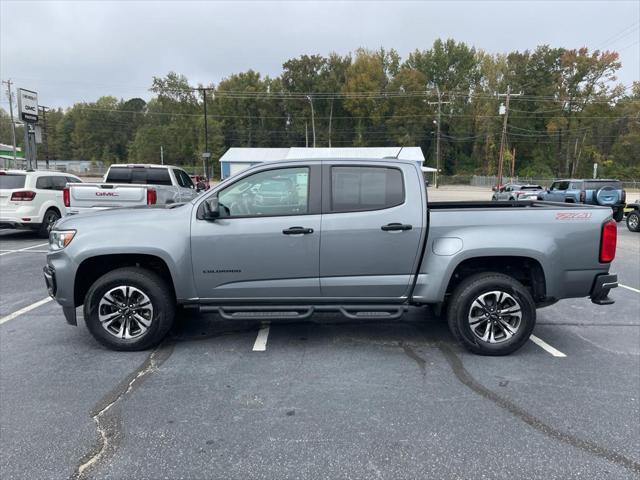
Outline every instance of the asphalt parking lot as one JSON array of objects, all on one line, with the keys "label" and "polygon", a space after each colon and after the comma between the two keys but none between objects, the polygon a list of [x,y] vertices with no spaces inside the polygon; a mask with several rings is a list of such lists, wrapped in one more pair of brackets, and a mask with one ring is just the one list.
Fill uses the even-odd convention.
[{"label": "asphalt parking lot", "polygon": [[224,323],[215,314],[183,317],[167,341],[152,352],[116,353],[97,345],[81,322],[78,328],[66,325],[60,307],[48,299],[41,273],[47,245],[27,232],[0,230],[0,478],[174,478],[197,479],[349,478],[368,479],[479,478],[500,479],[639,478],[640,470],[640,237],[620,223],[617,256],[612,268],[623,286],[610,294],[617,302],[612,306],[595,306],[586,299],[567,300],[538,311],[535,339],[507,358],[476,357],[455,344],[442,321],[416,308],[399,323],[356,323],[321,314],[304,323]]}]

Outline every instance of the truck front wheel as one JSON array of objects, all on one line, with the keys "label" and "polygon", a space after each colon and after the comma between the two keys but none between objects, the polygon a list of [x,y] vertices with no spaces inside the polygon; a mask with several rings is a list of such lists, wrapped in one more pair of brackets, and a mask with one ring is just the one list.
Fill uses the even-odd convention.
[{"label": "truck front wheel", "polygon": [[173,325],[176,307],[172,292],[164,280],[152,271],[137,267],[125,267],[116,269],[103,275],[91,287],[84,298],[84,316],[87,327],[97,341],[107,347],[114,350],[131,351],[144,350],[155,346],[161,342]]},{"label": "truck front wheel", "polygon": [[453,336],[472,352],[483,355],[507,355],[519,349],[529,338],[535,325],[536,315],[535,304],[529,292],[520,282],[509,276],[498,273],[488,272],[473,275],[463,280],[454,291],[449,303],[448,314],[448,324]]}]

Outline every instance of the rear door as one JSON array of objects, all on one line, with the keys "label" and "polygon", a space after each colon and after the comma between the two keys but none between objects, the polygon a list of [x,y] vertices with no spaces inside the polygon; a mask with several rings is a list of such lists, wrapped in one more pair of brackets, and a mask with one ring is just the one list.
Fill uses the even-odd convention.
[{"label": "rear door", "polygon": [[180,202],[186,202],[190,201],[197,196],[197,192],[195,186],[193,182],[187,173],[180,169],[173,169],[173,173],[176,179],[180,195]]},{"label": "rear door", "polygon": [[[320,225],[320,165],[297,164],[289,167],[266,168],[248,175],[244,174],[221,190],[204,196],[217,195],[222,216],[214,221],[199,219],[197,213],[202,207],[202,202],[197,206],[191,232],[193,270],[199,298],[219,301],[236,300],[260,302],[297,298],[304,299],[320,297],[319,273]],[[276,201],[265,201],[259,194],[261,186],[275,182],[288,182],[294,187]]]},{"label": "rear door", "polygon": [[320,251],[320,284],[323,297],[332,298],[393,300],[407,295],[418,263],[421,244],[426,225],[426,213],[423,198],[423,186],[419,180],[421,176],[414,165],[408,164],[387,165],[383,163],[372,165],[333,161],[323,164],[323,198],[322,237]]}]

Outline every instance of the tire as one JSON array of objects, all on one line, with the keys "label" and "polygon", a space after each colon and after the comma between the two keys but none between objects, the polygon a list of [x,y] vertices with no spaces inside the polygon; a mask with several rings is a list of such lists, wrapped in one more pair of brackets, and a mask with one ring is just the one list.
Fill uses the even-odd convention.
[{"label": "tire", "polygon": [[613,211],[613,219],[617,222],[621,222],[624,218],[624,209],[622,208],[620,208]]},{"label": "tire", "polygon": [[57,210],[53,209],[49,209],[44,214],[42,223],[37,231],[38,236],[42,238],[48,238],[51,230],[53,226],[61,217]]},{"label": "tire", "polygon": [[[450,299],[447,315],[449,328],[453,336],[466,348],[475,354],[498,356],[507,355],[519,349],[529,338],[535,326],[536,312],[535,304],[528,290],[518,281],[507,275],[491,272],[487,272],[473,275],[465,279],[458,285]],[[499,315],[498,310],[490,310],[499,298],[503,310],[508,310],[514,314]],[[487,318],[476,300],[481,301],[490,313]],[[481,319],[472,322],[471,317]],[[488,326],[490,321],[493,325],[490,330]],[[503,325],[509,325],[509,330]]]},{"label": "tire", "polygon": [[[149,349],[159,344],[171,329],[175,319],[176,307],[173,293],[165,281],[152,271],[137,267],[124,267],[107,273],[94,282],[84,298],[84,316],[87,327],[95,339],[103,345],[113,350],[126,351],[135,351]],[[129,301],[141,306],[135,310],[129,310],[129,305],[122,305],[127,291],[129,294]],[[126,318],[127,313],[131,313],[130,317]]]},{"label": "tire", "polygon": [[620,202],[620,197],[618,191],[614,188],[608,185],[607,185],[600,188],[595,192],[594,197],[598,205],[605,206],[612,206]]},{"label": "tire", "polygon": [[636,211],[633,211],[628,214],[626,221],[627,226],[630,231],[635,232],[639,232],[640,230],[640,212]]}]

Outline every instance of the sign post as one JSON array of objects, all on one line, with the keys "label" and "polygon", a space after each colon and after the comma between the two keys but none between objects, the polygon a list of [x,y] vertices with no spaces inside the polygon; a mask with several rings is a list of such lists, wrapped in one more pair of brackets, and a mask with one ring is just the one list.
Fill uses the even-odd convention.
[{"label": "sign post", "polygon": [[39,114],[37,93],[26,89],[18,89],[18,115],[20,120],[24,123],[25,139],[25,160],[27,160],[27,168],[33,171],[34,163],[37,168],[36,153],[35,124],[38,120],[38,112]]}]

